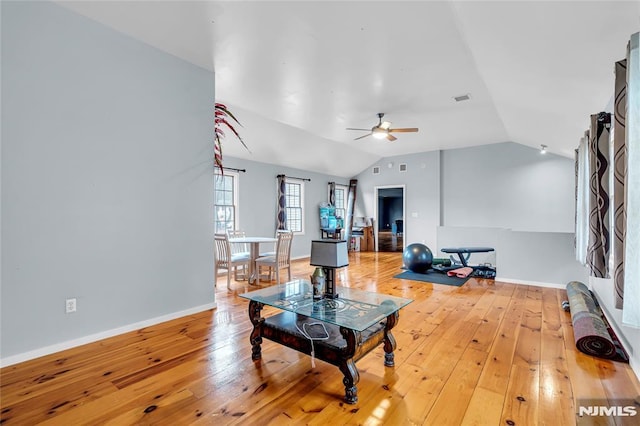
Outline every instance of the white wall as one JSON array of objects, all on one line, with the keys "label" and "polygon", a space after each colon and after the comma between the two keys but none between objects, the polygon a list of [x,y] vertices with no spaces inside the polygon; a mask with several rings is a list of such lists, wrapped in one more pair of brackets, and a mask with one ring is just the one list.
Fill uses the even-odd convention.
[{"label": "white wall", "polygon": [[[214,305],[212,215],[213,196],[212,137],[214,75],[48,2],[2,2],[2,214],[1,353],[3,361],[33,351],[155,318]],[[78,309],[75,314],[64,314],[65,298],[77,297]]]}]

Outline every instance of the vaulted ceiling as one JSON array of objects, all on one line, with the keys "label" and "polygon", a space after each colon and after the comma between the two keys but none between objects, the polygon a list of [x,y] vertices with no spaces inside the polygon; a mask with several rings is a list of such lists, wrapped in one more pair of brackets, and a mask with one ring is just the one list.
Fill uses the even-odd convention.
[{"label": "vaulted ceiling", "polygon": [[[282,1],[126,1],[58,1],[62,5],[127,35],[216,73],[216,100],[228,104],[243,124],[241,131],[251,153],[228,137],[223,154],[346,177],[353,176],[382,157],[511,141],[537,148],[544,143],[551,152],[571,158],[590,115],[610,106],[613,92],[613,63],[624,58],[629,35],[640,30],[640,1],[500,1],[496,2],[474,1]],[[368,138],[352,140],[366,132],[348,131],[345,127],[370,128],[377,123],[377,112],[383,112],[394,127],[419,127],[420,132],[399,134],[396,142]],[[453,97],[470,94],[469,101],[456,102]]]}]

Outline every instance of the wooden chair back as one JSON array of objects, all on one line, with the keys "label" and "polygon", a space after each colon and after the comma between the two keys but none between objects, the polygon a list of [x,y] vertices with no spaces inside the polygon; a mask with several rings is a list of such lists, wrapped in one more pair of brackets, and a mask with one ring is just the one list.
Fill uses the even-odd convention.
[{"label": "wooden chair back", "polygon": [[276,254],[276,262],[278,268],[284,268],[290,266],[290,259],[291,247],[293,236],[293,231],[281,231],[277,233]]},{"label": "wooden chair back", "polygon": [[216,261],[216,268],[230,269],[231,257],[231,246],[229,242],[228,238],[226,234],[215,234],[214,239],[215,237]]},{"label": "wooden chair back", "polygon": [[[248,253],[249,251],[248,244],[244,243],[233,243],[235,244],[230,244],[231,248],[231,253],[233,254]],[[241,238],[246,237],[246,233],[242,230],[228,230],[227,233],[228,238]]]}]

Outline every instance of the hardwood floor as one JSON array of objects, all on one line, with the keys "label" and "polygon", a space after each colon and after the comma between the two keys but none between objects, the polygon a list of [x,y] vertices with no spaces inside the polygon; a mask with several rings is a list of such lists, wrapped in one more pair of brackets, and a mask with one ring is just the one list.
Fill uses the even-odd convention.
[{"label": "hardwood floor", "polygon": [[[636,398],[640,393],[640,385],[628,365],[589,357],[575,350],[570,315],[559,307],[567,294],[561,290],[511,284],[473,278],[460,288],[391,278],[401,267],[401,253],[352,253],[349,267],[339,274],[343,285],[411,298],[415,301],[401,310],[399,323],[393,331],[397,341],[394,368],[384,367],[382,345],[356,363],[361,376],[358,385],[359,402],[353,406],[343,403],[342,373],[335,367],[318,360],[312,369],[309,357],[266,340],[262,346],[262,361],[253,363],[249,341],[248,302],[237,295],[250,289],[245,281],[232,282],[233,292],[226,291],[226,277],[219,277],[216,293],[218,308],[1,369],[1,421],[2,425],[158,424],[162,425],[207,424],[280,425],[284,424],[489,425],[575,425],[576,399],[593,398],[602,403],[625,397]],[[306,260],[294,261],[292,275],[305,279],[313,269]],[[580,424],[623,424],[620,417],[599,423],[583,417]],[[276,311],[265,308],[265,314]]]},{"label": "hardwood floor", "polygon": [[403,234],[394,234],[389,231],[378,231],[378,252],[403,252]]}]

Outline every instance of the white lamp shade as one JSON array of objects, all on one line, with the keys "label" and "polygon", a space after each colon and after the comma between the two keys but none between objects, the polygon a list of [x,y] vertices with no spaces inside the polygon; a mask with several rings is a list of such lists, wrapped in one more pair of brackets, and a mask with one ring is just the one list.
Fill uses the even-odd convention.
[{"label": "white lamp shade", "polygon": [[348,257],[347,242],[342,240],[312,240],[310,265],[319,266],[334,268],[338,268],[346,266],[349,264]]}]

